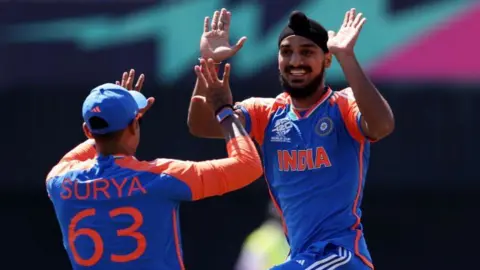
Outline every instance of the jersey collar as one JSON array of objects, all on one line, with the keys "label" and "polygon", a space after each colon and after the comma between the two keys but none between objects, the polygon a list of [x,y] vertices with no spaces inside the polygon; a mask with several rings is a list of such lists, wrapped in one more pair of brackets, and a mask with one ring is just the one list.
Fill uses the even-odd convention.
[{"label": "jersey collar", "polygon": [[307,110],[303,116],[300,113],[300,112],[294,109],[292,103],[292,99],[289,94],[287,98],[287,103],[290,104],[289,115],[293,120],[296,120],[308,118],[311,115],[324,103],[325,103],[332,94],[333,92],[330,87],[326,87],[326,90],[322,97],[312,106]]},{"label": "jersey collar", "polygon": [[136,158],[133,156],[129,156],[122,154],[108,155],[104,155],[98,154],[97,156],[97,160],[100,161],[104,161],[120,159],[127,158]]}]

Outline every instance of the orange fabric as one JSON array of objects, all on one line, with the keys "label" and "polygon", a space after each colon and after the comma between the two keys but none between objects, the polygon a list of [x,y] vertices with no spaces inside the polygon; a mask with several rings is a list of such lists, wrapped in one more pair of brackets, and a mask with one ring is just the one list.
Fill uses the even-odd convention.
[{"label": "orange fabric", "polygon": [[172,212],[173,225],[174,231],[174,235],[175,247],[178,261],[179,261],[180,266],[180,270],[185,270],[181,248],[181,245],[180,234],[178,230],[179,227],[177,223],[177,211],[174,209]]},{"label": "orange fabric", "polygon": [[347,88],[341,91],[335,92],[330,101],[332,104],[336,103],[339,109],[343,120],[349,133],[353,138],[359,142],[362,142],[366,139],[361,130],[358,119],[360,112],[351,88]]},{"label": "orange fabric", "polygon": [[249,115],[251,123],[250,131],[250,135],[261,145],[263,144],[265,129],[268,124],[269,118],[276,100],[273,98],[259,98],[253,97],[240,102],[236,103],[236,106],[240,106],[244,107],[247,111]]},{"label": "orange fabric", "polygon": [[260,177],[263,171],[259,155],[251,139],[247,137],[237,137],[229,141],[227,148],[229,157],[215,160],[198,162],[176,160],[170,159],[157,159],[151,162],[143,161],[139,161],[133,158],[130,159],[126,158],[115,161],[119,166],[139,171],[146,171],[157,174],[168,174],[187,184],[192,192],[192,200],[198,200],[208,197],[220,195],[239,189],[248,185]]},{"label": "orange fabric", "polygon": [[360,222],[361,224],[361,219],[357,212],[358,207],[360,199],[362,193],[364,177],[363,170],[364,172],[364,160],[363,156],[364,156],[365,143],[361,143],[360,146],[359,153],[358,158],[359,156],[359,168],[358,185],[356,195],[352,209],[352,214],[355,216],[356,220],[355,224],[351,228],[352,230],[356,230],[356,235],[354,247],[354,251],[357,256],[369,267],[373,270],[374,267],[371,261],[361,254],[359,247],[359,242],[361,238],[362,232],[359,228]]},{"label": "orange fabric", "polygon": [[79,170],[88,169],[92,167],[95,163],[94,159],[97,153],[94,144],[94,140],[87,140],[76,147],[70,151],[60,160],[58,164],[53,167],[47,176],[46,181],[54,177],[62,175],[66,173],[71,170]]},{"label": "orange fabric", "polygon": [[65,161],[61,162],[54,166],[47,176],[46,181],[47,181],[57,176],[63,175],[70,171],[77,170],[87,170],[91,168],[95,165],[96,161],[95,159],[88,159],[90,160],[83,161],[75,160]]},{"label": "orange fabric", "polygon": [[329,87],[325,92],[321,97],[321,98],[317,100],[315,104],[310,107],[307,111],[302,114],[299,110],[295,109],[293,105],[291,96],[289,94],[285,93],[285,98],[288,103],[292,105],[291,107],[293,112],[297,117],[299,119],[303,119],[307,118],[322,104],[329,98],[332,92],[332,91]]}]

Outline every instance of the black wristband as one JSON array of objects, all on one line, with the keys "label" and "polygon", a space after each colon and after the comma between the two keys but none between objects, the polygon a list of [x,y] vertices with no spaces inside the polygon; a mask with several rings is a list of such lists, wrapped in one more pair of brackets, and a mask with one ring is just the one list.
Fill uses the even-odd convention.
[{"label": "black wristband", "polygon": [[226,104],[221,106],[215,111],[215,115],[216,115],[222,110],[225,108],[227,108],[227,107],[232,109],[233,111],[234,109],[233,105],[229,104]]}]

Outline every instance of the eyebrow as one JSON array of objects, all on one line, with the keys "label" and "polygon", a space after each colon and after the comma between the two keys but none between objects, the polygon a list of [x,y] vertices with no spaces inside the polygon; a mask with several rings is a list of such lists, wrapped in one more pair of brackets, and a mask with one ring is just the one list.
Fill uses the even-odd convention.
[{"label": "eyebrow", "polygon": [[[301,44],[300,47],[305,48],[313,48],[317,46],[315,44],[307,43],[305,44]],[[279,47],[281,48],[288,48],[292,47],[288,44],[284,44]]]}]

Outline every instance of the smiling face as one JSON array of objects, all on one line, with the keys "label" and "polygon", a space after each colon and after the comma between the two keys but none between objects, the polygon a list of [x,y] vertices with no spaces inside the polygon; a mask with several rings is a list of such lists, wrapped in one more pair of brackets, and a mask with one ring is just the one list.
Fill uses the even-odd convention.
[{"label": "smiling face", "polygon": [[284,39],[280,44],[280,48],[278,56],[278,62],[280,74],[280,81],[286,92],[290,94],[294,98],[300,99],[309,97],[319,89],[322,89],[325,70],[330,64],[332,55],[324,53],[322,49],[313,42],[305,37],[292,35]]}]

